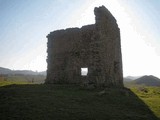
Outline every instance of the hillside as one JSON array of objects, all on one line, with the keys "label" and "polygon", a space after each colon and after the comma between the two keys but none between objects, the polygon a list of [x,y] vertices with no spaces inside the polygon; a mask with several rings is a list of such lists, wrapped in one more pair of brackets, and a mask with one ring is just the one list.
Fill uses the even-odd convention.
[{"label": "hillside", "polygon": [[135,94],[143,101],[144,101],[144,102],[154,113],[156,115],[160,118],[160,87],[149,87],[139,86],[137,87],[132,87],[130,88],[133,92]]},{"label": "hillside", "polygon": [[12,85],[0,87],[0,120],[17,120],[21,119],[26,120],[158,120],[158,119],[143,101],[136,96],[133,92],[128,89],[116,89],[106,88],[105,90],[101,89],[83,89],[79,86],[65,85]]},{"label": "hillside", "polygon": [[0,74],[12,74],[12,70],[6,68],[0,67]]},{"label": "hillside", "polygon": [[44,82],[46,78],[46,71],[40,72],[36,72],[28,70],[12,70],[5,68],[0,67],[0,85],[4,85],[8,83],[15,83],[19,82],[17,83],[32,84],[30,83],[35,84],[39,84],[44,83]]},{"label": "hillside", "polygon": [[125,78],[124,76],[123,81],[128,82],[130,82],[134,80],[126,77]]},{"label": "hillside", "polygon": [[125,81],[129,82],[139,78],[142,76],[126,76],[125,78],[124,76],[124,81]]},{"label": "hillside", "polygon": [[35,72],[30,70],[13,70],[6,68],[0,67],[0,75],[4,74],[7,75],[16,75],[14,74],[18,75],[16,74],[21,75],[44,75],[45,76],[46,75],[46,71],[39,72]]},{"label": "hillside", "polygon": [[143,76],[139,78],[134,81],[136,85],[137,84],[140,85],[153,86],[160,86],[160,79],[156,77],[151,75],[149,76],[145,75],[147,76]]}]

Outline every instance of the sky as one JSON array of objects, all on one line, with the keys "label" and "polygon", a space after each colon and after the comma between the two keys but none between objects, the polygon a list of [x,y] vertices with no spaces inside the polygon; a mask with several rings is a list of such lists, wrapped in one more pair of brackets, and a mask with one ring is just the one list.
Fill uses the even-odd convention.
[{"label": "sky", "polygon": [[95,24],[95,17],[93,12],[94,8],[103,5],[111,12],[116,19],[121,33],[122,58],[123,60],[123,72],[124,76],[129,76],[154,75],[160,78],[160,22],[160,0],[0,0],[0,67],[9,68],[13,70],[22,70],[45,71],[47,68],[46,57],[47,59],[47,40],[46,36],[51,32],[55,30],[68,28],[71,27],[80,27],[84,25],[91,24]]}]

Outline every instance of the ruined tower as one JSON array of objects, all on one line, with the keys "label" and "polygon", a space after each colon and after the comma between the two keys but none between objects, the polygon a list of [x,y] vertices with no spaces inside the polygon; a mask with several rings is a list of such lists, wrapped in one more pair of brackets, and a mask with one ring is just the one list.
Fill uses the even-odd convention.
[{"label": "ruined tower", "polygon": [[[108,86],[123,87],[123,83],[122,60],[121,50],[120,35],[120,31],[117,24],[116,20],[108,10],[103,6],[94,9],[95,18],[96,24],[84,26],[80,28],[70,28],[63,30],[59,30],[51,32],[47,37],[48,38],[47,49],[48,54],[47,63],[48,63],[46,83],[63,84],[93,84],[99,86]],[[85,76],[81,76],[81,68],[88,68],[88,74]]]}]

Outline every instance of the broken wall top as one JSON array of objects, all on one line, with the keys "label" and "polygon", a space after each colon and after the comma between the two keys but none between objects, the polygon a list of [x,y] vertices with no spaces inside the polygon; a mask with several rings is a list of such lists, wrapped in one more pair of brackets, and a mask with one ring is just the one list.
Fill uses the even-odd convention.
[{"label": "broken wall top", "polygon": [[70,33],[74,34],[74,32],[80,32],[81,30],[85,31],[83,30],[92,30],[96,28],[94,27],[97,27],[100,23],[102,26],[107,23],[108,24],[112,24],[114,23],[118,28],[117,22],[116,20],[110,12],[106,7],[102,5],[103,6],[97,7],[94,8],[95,19],[96,23],[95,24],[87,25],[83,26],[80,28],[77,27],[73,28],[62,29],[51,32],[50,31],[50,35],[49,33],[47,37],[48,38],[52,36],[55,38],[58,38],[56,37],[61,36],[66,33]]}]

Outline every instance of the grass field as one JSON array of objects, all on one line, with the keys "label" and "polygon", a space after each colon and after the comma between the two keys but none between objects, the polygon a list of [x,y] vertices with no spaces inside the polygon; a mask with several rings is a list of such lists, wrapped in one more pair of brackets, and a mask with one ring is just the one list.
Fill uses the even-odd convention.
[{"label": "grass field", "polygon": [[150,87],[140,86],[138,87],[132,87],[131,89],[141,100],[145,102],[145,104],[147,104],[149,108],[153,111],[156,116],[160,118],[160,87]]},{"label": "grass field", "polygon": [[22,83],[28,84],[32,83],[36,84],[40,84],[45,82],[44,81],[46,77],[47,76],[39,75],[9,75],[11,76],[0,77],[0,84],[5,84],[3,82],[10,84],[24,84]]},{"label": "grass field", "polygon": [[5,81],[1,81],[0,79],[0,87],[9,85],[18,84],[16,85],[26,84],[24,85],[28,84],[32,84],[31,83],[23,81],[7,81],[9,80]]},{"label": "grass field", "polygon": [[[100,89],[89,90],[80,88],[79,86],[57,85],[47,85],[43,84],[39,85],[34,84],[26,85],[15,85],[15,83],[12,85],[8,85],[4,86],[4,85],[0,87],[0,120],[154,120],[159,119],[155,115],[159,116],[159,112],[158,114],[159,107],[157,107],[159,104],[158,100],[159,100],[159,92],[155,93],[153,92],[158,99],[156,100],[158,102],[153,104],[150,95],[151,91],[147,94],[147,98],[143,97],[146,95],[142,91],[135,88],[131,91],[127,89],[123,90],[124,89],[108,89],[110,88],[104,90]],[[137,95],[133,94],[134,91]],[[156,103],[158,105],[155,107]],[[156,89],[160,90],[159,88]],[[150,107],[152,110],[151,112]]]}]

